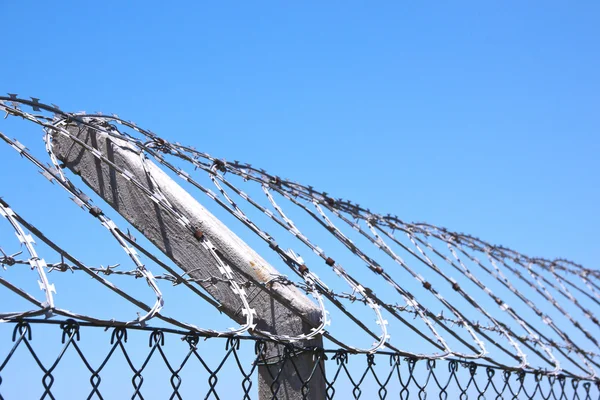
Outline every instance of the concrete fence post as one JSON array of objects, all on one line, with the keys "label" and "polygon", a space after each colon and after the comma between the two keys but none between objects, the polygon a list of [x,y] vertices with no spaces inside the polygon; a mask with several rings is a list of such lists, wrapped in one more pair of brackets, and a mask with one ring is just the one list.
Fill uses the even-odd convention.
[{"label": "concrete fence post", "polygon": [[[95,192],[185,272],[193,278],[202,279],[220,275],[213,258],[190,232],[185,232],[173,216],[158,206],[131,182],[115,172],[112,167],[94,157],[89,151],[66,136],[56,134],[53,141],[53,151],[66,167],[76,174]],[[248,277],[265,284],[278,271],[267,262],[156,165],[151,162],[145,163],[145,170],[139,156],[138,151],[132,144],[93,129],[71,126],[68,130],[81,140],[94,148],[118,166],[130,172],[134,178],[151,189],[153,184],[157,184],[170,203],[182,213],[205,234],[216,247],[223,260],[232,267],[236,281],[245,282]],[[257,328],[277,334],[294,336],[310,332],[311,327],[319,325],[320,311],[304,294],[295,287],[272,282],[270,294],[255,287],[256,293],[249,293],[250,306],[256,310]],[[325,385],[321,370],[317,370],[308,386],[309,391],[307,397],[303,397],[301,380],[297,377],[297,371],[305,380],[316,366],[313,354],[304,353],[294,357],[295,369],[290,362],[286,363],[274,386],[271,376],[278,375],[285,346],[278,344],[268,346],[267,357],[274,362],[258,367],[259,399],[272,399],[272,388],[279,386],[276,398],[292,400],[306,398],[312,400],[325,399]],[[241,313],[241,301],[225,283],[203,284],[204,289],[221,304],[220,310],[237,322],[242,323],[246,320]],[[322,339],[319,337],[301,345],[322,347]],[[146,170],[152,174],[153,182],[148,179]],[[210,321],[206,321],[206,326],[210,328]]]}]

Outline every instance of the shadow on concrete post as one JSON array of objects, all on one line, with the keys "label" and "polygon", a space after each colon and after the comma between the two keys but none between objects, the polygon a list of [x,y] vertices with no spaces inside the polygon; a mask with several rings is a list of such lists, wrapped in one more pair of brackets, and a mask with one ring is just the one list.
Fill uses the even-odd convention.
[{"label": "shadow on concrete post", "polygon": [[[156,204],[139,188],[70,137],[55,132],[52,146],[57,158],[115,210],[192,278],[200,280],[221,275],[212,255],[199,244],[193,233],[184,230],[174,216]],[[72,125],[67,129],[71,134],[95,149],[119,168],[127,171],[138,182],[152,191],[155,183],[167,200],[214,244],[222,260],[232,268],[235,279],[239,282],[246,282],[249,278],[260,283],[265,283],[280,273],[172,179],[157,165],[149,161],[143,164],[139,155],[139,150],[130,143],[92,128]],[[248,296],[250,306],[255,309],[257,329],[281,335],[295,336],[310,332],[312,326],[318,326],[321,317],[319,308],[303,293],[295,287],[272,282],[268,292],[261,286],[254,287],[255,292]],[[283,367],[282,373],[276,373],[279,388],[276,398],[289,400],[325,398],[325,384],[322,371],[318,370],[305,388],[298,376],[305,380],[312,373],[316,362],[311,353],[294,356]],[[201,286],[220,303],[220,310],[239,323],[244,323],[245,319],[241,312],[241,300],[225,282],[206,283]],[[282,370],[275,365],[258,367],[260,400],[275,398],[272,394],[273,380],[269,372]],[[268,358],[284,356],[284,345],[271,345],[267,354]],[[323,347],[322,338],[318,337],[308,343],[297,343],[302,346]],[[147,174],[153,175],[151,181]]]},{"label": "shadow on concrete post", "polygon": [[[324,379],[325,367],[322,357],[314,352],[299,352],[296,347],[315,348],[323,348],[322,336],[314,339],[297,343],[292,346],[267,342],[258,369],[259,395],[260,400],[273,398],[289,400],[298,400],[303,399],[318,400],[326,398],[325,393],[326,384]],[[306,334],[310,332],[311,326],[300,319],[284,307],[272,300],[274,319],[271,326],[275,329],[274,333],[281,335],[297,335],[301,332]]]}]

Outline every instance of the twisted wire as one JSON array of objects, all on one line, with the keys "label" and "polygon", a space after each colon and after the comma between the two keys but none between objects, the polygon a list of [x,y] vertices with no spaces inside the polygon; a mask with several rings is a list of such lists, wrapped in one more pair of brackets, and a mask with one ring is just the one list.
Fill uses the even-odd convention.
[{"label": "twisted wire", "polygon": [[[60,185],[78,206],[90,212],[110,233],[133,263],[134,269],[118,270],[116,265],[95,268],[86,266],[51,241],[2,201],[0,212],[10,223],[30,257],[22,259],[2,252],[1,266],[27,265],[37,270],[45,303],[0,277],[0,284],[34,304],[37,309],[21,312],[1,312],[0,321],[42,315],[64,315],[90,321],[101,320],[56,308],[54,296],[55,289],[46,276],[49,272],[83,271],[146,311],[145,315],[121,323],[128,326],[144,325],[154,317],[210,335],[239,335],[251,333],[280,342],[303,341],[322,335],[348,351],[371,354],[386,349],[405,356],[432,360],[455,357],[467,360],[480,359],[507,369],[532,370],[528,355],[533,354],[551,367],[545,374],[554,375],[565,373],[583,379],[596,379],[596,368],[600,367],[597,353],[588,346],[600,347],[595,335],[560,302],[565,302],[584,315],[598,329],[600,324],[589,304],[600,305],[600,272],[563,259],[551,260],[527,256],[509,248],[493,245],[475,237],[424,223],[407,223],[395,216],[378,214],[349,201],[335,199],[327,194],[237,161],[226,162],[188,146],[170,142],[116,115],[69,113],[35,99],[29,100],[12,95],[0,97],[0,109],[9,116],[22,118],[42,127],[49,166],[37,159],[17,140],[0,133],[0,138],[39,169],[44,177]],[[177,272],[126,234],[68,178],[53,150],[52,141],[54,135],[61,135],[73,141],[132,184],[159,207],[175,218],[183,229],[193,234],[195,226],[171,204],[152,175],[149,157],[197,189],[242,223],[272,249],[300,282],[279,273],[264,283],[250,278],[241,283],[233,274],[236,268],[219,257],[217,248],[207,237],[199,242],[212,258],[220,275],[198,280]],[[240,300],[245,321],[241,326],[225,332],[202,328],[161,315],[165,299],[160,289],[161,280],[185,286],[218,309],[220,305],[198,289],[209,284],[226,284]],[[309,333],[296,336],[278,335],[256,329],[256,311],[251,307],[246,289],[253,287],[268,292],[273,283],[293,286],[312,296],[321,312],[320,320]],[[276,193],[306,213],[364,263],[377,279],[367,285],[318,246],[301,231],[272,194]],[[261,212],[314,253],[350,288],[351,293],[335,292],[309,267],[295,249],[284,250],[244,209],[245,205]],[[94,130],[106,134],[114,145],[131,149],[139,155],[146,176],[151,183],[148,187],[70,131],[71,127]],[[393,276],[394,269],[386,270],[333,221],[333,216],[357,232],[359,236],[381,251],[429,293],[444,309],[438,313],[430,310],[416,293]],[[332,305],[376,341],[371,347],[362,348],[344,342],[326,329],[331,323],[327,305]],[[390,342],[390,333],[384,311],[441,352],[422,353],[400,348]],[[463,262],[463,257],[529,308],[561,339],[559,343],[543,332],[541,326],[521,315],[512,304],[495,293]],[[396,246],[445,281],[447,286],[489,323],[483,324],[466,314],[466,310],[447,298],[391,246]],[[106,278],[113,274],[144,279],[156,297],[154,305],[150,306],[132,298]],[[538,295],[591,343],[576,341],[545,312],[515,285],[506,273]],[[456,271],[492,299],[500,310],[525,331],[525,335],[500,320],[497,314],[486,308],[450,275],[449,271]],[[259,186],[276,214],[224,177],[227,173]],[[364,304],[373,311],[380,333],[376,333],[363,321],[345,308],[344,302]],[[49,264],[37,255],[32,236],[26,233],[23,226],[59,253],[62,261]],[[372,290],[380,279],[404,300],[402,305],[384,300]],[[168,272],[156,276],[141,261],[138,251]],[[514,367],[487,353],[489,345],[518,362]],[[200,184],[194,173],[206,173],[217,190],[217,194]],[[565,369],[555,354],[559,354],[583,373]],[[445,335],[464,345],[471,353],[452,348]],[[166,158],[172,157],[194,168],[191,174]],[[413,315],[427,327],[425,332],[404,317]],[[489,335],[497,334],[509,343],[514,352]],[[410,244],[405,244],[395,235],[396,231],[403,233]],[[245,200],[244,205],[237,203],[228,190]],[[434,244],[433,240],[443,243],[448,255]],[[118,128],[112,123],[131,129],[136,135]],[[22,110],[23,105],[32,108],[36,114]],[[443,316],[443,310],[450,311],[452,317]],[[433,255],[443,261],[443,265],[433,259]]]}]

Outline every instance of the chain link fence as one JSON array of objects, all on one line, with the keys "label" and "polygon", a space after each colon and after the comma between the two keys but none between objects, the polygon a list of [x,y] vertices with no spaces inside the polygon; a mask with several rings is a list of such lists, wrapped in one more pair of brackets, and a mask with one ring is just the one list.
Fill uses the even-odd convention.
[{"label": "chain link fence", "polygon": [[459,360],[425,360],[403,357],[393,353],[353,354],[346,351],[330,351],[302,348],[286,345],[278,359],[266,358],[266,348],[278,344],[253,337],[208,338],[194,333],[168,329],[100,326],[71,320],[55,321],[28,319],[0,326],[0,399],[25,398],[57,399],[66,398],[108,399],[116,398],[149,399],[158,398],[257,399],[257,366],[270,364],[273,382],[270,388],[272,399],[285,398],[278,383],[278,376],[287,363],[293,366],[298,353],[311,352],[318,361],[310,376],[295,376],[305,398],[309,398],[309,381],[319,374],[326,382],[325,399],[426,399],[600,399],[600,382],[581,380],[564,376],[497,368]]}]

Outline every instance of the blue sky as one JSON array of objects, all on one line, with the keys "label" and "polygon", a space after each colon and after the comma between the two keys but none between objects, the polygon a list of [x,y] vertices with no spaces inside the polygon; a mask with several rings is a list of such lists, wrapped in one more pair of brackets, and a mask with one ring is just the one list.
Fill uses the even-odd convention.
[{"label": "blue sky", "polygon": [[467,2],[431,4],[405,2],[373,4],[350,2],[257,3],[209,5],[198,2],[166,5],[162,2],[140,4],[71,2],[41,3],[2,2],[3,47],[2,90],[38,97],[71,110],[115,112],[182,143],[191,143],[218,157],[243,160],[383,211],[396,213],[408,220],[423,220],[479,235],[538,255],[570,257],[591,266],[597,258],[599,179],[599,56],[597,50],[599,5],[595,2]]},{"label": "blue sky", "polygon": [[[596,2],[415,2],[256,2],[243,4],[83,2],[0,2],[0,20],[3,32],[0,90],[59,104],[64,110],[116,113],[173,140],[189,144],[220,158],[249,162],[281,176],[312,185],[335,196],[356,201],[376,211],[395,214],[407,221],[425,221],[478,236],[534,256],[565,257],[597,269],[599,252],[600,157],[600,56],[598,50],[600,5]],[[7,182],[26,178],[19,171],[5,169],[0,174]],[[34,207],[34,200],[22,193],[22,198]],[[19,189],[6,186],[3,195]],[[7,159],[8,148],[3,148],[0,157]]]}]

